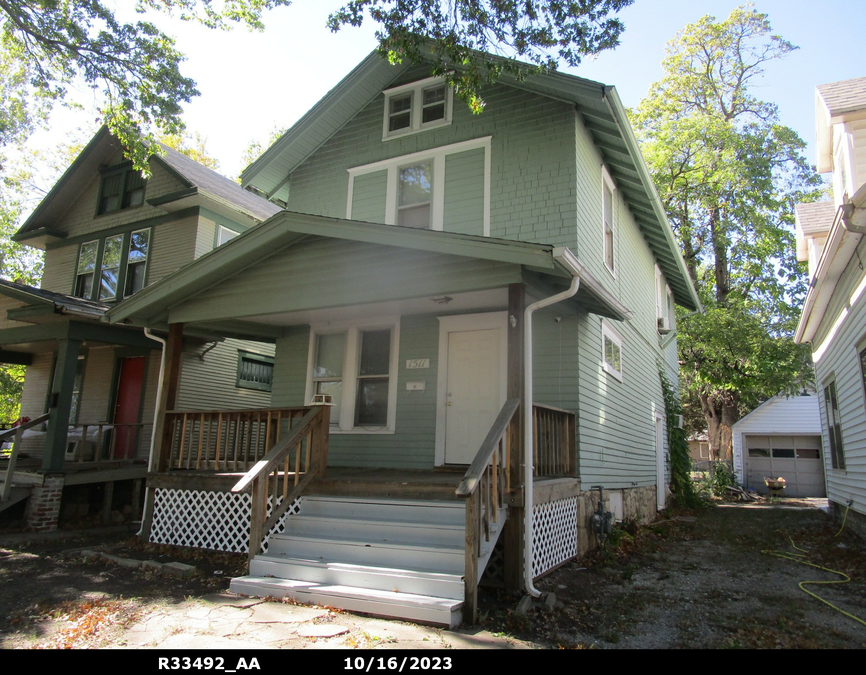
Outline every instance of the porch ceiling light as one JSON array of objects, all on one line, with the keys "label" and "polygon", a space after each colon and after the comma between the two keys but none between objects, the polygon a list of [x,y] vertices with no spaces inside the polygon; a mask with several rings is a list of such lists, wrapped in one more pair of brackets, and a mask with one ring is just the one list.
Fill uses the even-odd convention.
[{"label": "porch ceiling light", "polygon": [[434,297],[430,299],[437,304],[442,305],[446,305],[451,302],[453,298],[446,296],[442,296],[438,297]]}]

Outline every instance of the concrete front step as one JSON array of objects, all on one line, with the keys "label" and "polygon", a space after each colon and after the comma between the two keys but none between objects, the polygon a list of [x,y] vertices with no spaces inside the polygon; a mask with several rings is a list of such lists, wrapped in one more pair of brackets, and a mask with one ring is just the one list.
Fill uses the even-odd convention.
[{"label": "concrete front step", "polygon": [[265,555],[254,557],[250,564],[249,576],[290,579],[328,585],[339,585],[462,600],[465,594],[462,575],[355,564],[341,562],[297,559],[278,559]]},{"label": "concrete front step", "polygon": [[233,579],[230,586],[232,592],[251,596],[291,597],[300,602],[318,604],[380,616],[435,624],[453,628],[458,627],[462,619],[461,609],[464,602],[452,599],[338,585],[328,585],[296,580],[247,576]]}]

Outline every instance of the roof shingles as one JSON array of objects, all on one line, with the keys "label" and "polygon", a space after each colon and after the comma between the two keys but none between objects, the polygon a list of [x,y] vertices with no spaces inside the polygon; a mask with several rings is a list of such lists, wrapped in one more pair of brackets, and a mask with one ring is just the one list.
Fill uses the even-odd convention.
[{"label": "roof shingles", "polygon": [[866,76],[827,84],[818,85],[817,89],[832,116],[840,115],[866,109]]}]

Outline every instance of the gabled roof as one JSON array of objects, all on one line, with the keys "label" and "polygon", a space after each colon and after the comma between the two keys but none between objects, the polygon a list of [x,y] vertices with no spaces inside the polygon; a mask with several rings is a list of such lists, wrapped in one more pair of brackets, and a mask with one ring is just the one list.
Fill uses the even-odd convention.
[{"label": "gabled roof", "polygon": [[[182,192],[159,200],[159,205],[167,210],[175,210],[170,204],[178,208],[194,205],[203,205],[232,215],[250,226],[262,221],[281,210],[277,206],[243,189],[231,180],[166,146],[160,146],[164,156],[154,155],[150,161],[161,165],[173,174],[185,187]],[[122,147],[118,139],[103,125],[12,238],[16,241],[21,241],[42,249],[47,239],[64,239],[66,234],[52,228],[63,216],[71,203],[76,199],[103,167],[107,165]]]},{"label": "gabled roof", "polygon": [[[166,322],[169,309],[215,286],[272,255],[280,253],[312,237],[339,239],[519,265],[533,272],[564,280],[571,277],[571,271],[555,259],[553,246],[485,237],[378,224],[283,211],[274,217],[202,256],[192,263],[116,305],[108,311],[109,321],[152,326]],[[582,280],[577,298],[589,311],[621,320],[630,319],[634,314],[612,296],[577,262]]]},{"label": "gabled roof", "polygon": [[[636,139],[629,124],[625,110],[614,88],[603,84],[566,74],[556,72],[534,76],[520,83],[514,77],[503,77],[502,83],[535,93],[571,103],[580,114],[595,143],[668,281],[677,302],[688,309],[699,309],[700,303],[687,271],[676,241],[646,167]],[[374,52],[365,59],[250,166],[242,174],[243,187],[253,186],[270,199],[287,201],[289,175],[377,96],[409,68],[408,64],[393,66]]]},{"label": "gabled roof", "polygon": [[808,251],[807,240],[811,237],[827,236],[834,221],[836,210],[836,204],[832,201],[821,201],[823,202],[803,203],[795,205],[796,240],[798,261],[808,261]]},{"label": "gabled roof", "polygon": [[817,86],[815,101],[816,139],[816,168],[819,173],[833,171],[833,125],[866,117],[866,76]]}]

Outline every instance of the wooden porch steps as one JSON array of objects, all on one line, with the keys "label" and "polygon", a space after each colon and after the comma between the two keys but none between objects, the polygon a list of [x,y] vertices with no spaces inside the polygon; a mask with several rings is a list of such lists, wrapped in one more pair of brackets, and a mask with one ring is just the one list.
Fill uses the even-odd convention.
[{"label": "wooden porch steps", "polygon": [[231,580],[231,591],[247,595],[283,597],[376,615],[455,627],[460,624],[465,590],[463,578],[465,563],[465,512],[463,502],[350,497],[333,497],[314,495],[301,498],[299,514],[287,517],[285,533],[270,537],[268,552],[251,560],[249,576]]}]

